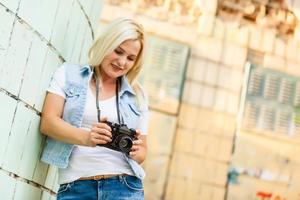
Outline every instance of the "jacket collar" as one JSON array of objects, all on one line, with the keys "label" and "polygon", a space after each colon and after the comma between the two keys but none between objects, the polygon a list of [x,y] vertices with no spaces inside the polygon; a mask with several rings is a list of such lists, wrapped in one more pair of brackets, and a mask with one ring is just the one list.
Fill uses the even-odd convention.
[{"label": "jacket collar", "polygon": [[136,95],[136,94],[129,82],[126,76],[122,76],[121,79],[121,84],[120,95],[122,95],[126,92],[128,92],[132,94],[132,95]]},{"label": "jacket collar", "polygon": [[90,75],[92,73],[92,69],[89,65],[85,65],[81,67],[80,72],[82,75]]},{"label": "jacket collar", "polygon": [[[121,96],[126,92],[128,92],[132,94],[132,95],[136,95],[126,76],[122,76],[121,79],[121,83],[120,96]],[[92,69],[89,65],[85,65],[81,67],[80,72],[83,75],[91,75],[89,74],[93,73]]]}]

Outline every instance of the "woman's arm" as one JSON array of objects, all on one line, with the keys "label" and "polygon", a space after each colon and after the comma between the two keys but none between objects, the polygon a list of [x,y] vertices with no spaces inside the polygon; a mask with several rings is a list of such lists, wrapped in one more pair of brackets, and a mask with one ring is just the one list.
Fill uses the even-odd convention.
[{"label": "woman's arm", "polygon": [[62,141],[68,143],[82,145],[86,145],[87,137],[88,136],[87,131],[77,128],[66,122],[62,119],[62,115],[64,107],[65,99],[58,95],[51,93],[47,93],[45,99],[41,117],[40,131],[44,134],[56,140]]},{"label": "woman's arm", "polygon": [[41,119],[40,131],[44,134],[54,139],[68,143],[73,144],[88,146],[95,146],[98,144],[104,144],[110,141],[111,134],[109,131],[110,127],[104,123],[98,123],[93,126],[90,132],[73,126],[62,119],[62,116],[64,107],[65,99],[58,95],[51,93],[47,93],[44,104],[42,112]]}]

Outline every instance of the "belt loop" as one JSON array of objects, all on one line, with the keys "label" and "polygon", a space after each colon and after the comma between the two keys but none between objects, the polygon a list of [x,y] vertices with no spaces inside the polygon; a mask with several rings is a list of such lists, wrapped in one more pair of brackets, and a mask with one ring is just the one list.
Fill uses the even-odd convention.
[{"label": "belt loop", "polygon": [[121,173],[119,176],[118,174],[119,181],[122,182],[123,182],[123,175]]}]

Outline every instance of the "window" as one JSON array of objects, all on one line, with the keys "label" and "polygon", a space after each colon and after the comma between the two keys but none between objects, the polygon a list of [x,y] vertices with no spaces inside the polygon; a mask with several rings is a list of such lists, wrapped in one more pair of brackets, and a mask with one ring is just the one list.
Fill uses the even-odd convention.
[{"label": "window", "polygon": [[140,80],[147,89],[148,94],[151,108],[158,109],[158,110],[172,114],[178,114],[178,108],[182,94],[183,87],[183,83],[185,75],[186,67],[189,56],[189,47],[181,43],[176,42],[152,36],[153,37],[148,37],[147,50],[147,54],[143,68],[142,74]]},{"label": "window", "polygon": [[262,68],[252,65],[250,71],[246,95],[246,100],[244,110],[243,127],[247,129],[292,135],[300,133],[300,77],[295,77],[273,70],[265,68]]}]

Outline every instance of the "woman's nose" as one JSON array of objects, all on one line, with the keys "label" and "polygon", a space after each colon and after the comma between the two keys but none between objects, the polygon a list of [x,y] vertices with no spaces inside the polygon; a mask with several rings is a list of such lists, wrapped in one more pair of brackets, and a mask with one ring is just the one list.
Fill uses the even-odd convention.
[{"label": "woman's nose", "polygon": [[118,64],[120,67],[124,67],[126,65],[126,61],[127,61],[125,56],[122,56],[118,58]]}]

